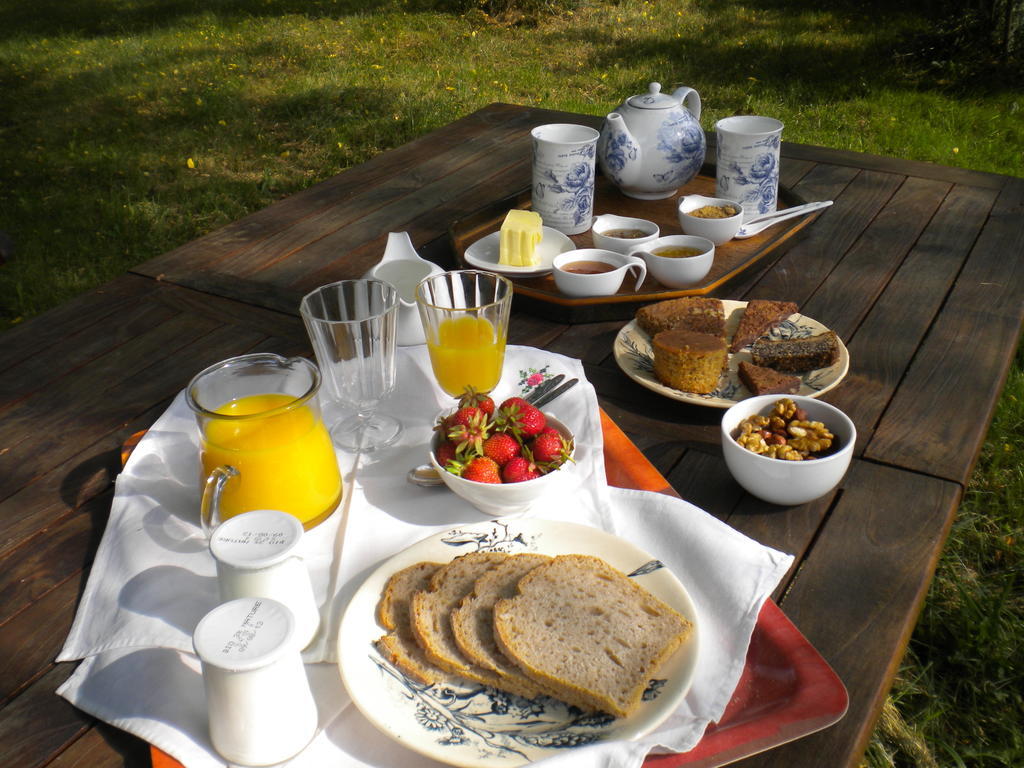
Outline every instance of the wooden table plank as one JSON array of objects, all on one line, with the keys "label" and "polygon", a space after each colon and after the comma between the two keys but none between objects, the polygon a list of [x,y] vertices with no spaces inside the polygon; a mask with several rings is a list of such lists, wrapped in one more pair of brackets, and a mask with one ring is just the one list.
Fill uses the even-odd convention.
[{"label": "wooden table plank", "polygon": [[862,450],[872,438],[875,426],[901,382],[930,326],[940,311],[947,295],[968,255],[996,196],[992,190],[978,187],[954,187],[917,243],[847,344],[853,364],[846,380],[828,396],[828,400],[842,409],[858,424],[858,450]]},{"label": "wooden table plank", "polygon": [[[855,765],[864,749],[915,623],[963,489],[955,484],[858,460],[851,469],[835,508],[781,603],[783,610],[837,672],[850,693],[850,707],[840,727],[834,727],[736,765],[762,768]],[[900,499],[899,503],[883,507],[878,498]]]},{"label": "wooden table plank", "polygon": [[[954,480],[965,486],[983,441],[1019,339],[1024,312],[1024,179],[1013,179],[1001,193],[971,255],[879,425],[866,453],[872,459]],[[957,407],[967,418],[935,418]],[[927,431],[921,429],[922,424],[930,425]]]}]

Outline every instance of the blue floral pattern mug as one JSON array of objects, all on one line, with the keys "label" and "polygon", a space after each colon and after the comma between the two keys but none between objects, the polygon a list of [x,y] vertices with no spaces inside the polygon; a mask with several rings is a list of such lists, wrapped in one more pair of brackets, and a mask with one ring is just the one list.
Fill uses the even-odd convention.
[{"label": "blue floral pattern mug", "polygon": [[763,214],[774,212],[777,208],[781,135],[783,123],[773,118],[756,116],[733,116],[718,121],[715,126],[717,142],[716,155],[716,196],[737,201],[743,206],[744,221]]},{"label": "blue floral pattern mug", "polygon": [[570,235],[587,231],[592,224],[595,178],[596,143],[600,132],[590,127],[572,124],[548,124],[534,128],[531,133],[533,142],[532,189],[532,209],[541,215],[544,225]]}]

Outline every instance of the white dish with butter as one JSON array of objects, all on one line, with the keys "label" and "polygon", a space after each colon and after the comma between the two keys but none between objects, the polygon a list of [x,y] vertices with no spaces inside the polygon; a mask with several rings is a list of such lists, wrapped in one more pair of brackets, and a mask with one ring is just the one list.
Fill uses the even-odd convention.
[{"label": "white dish with butter", "polygon": [[543,236],[535,251],[539,260],[537,264],[530,266],[512,266],[499,264],[500,231],[493,232],[468,246],[464,254],[465,261],[470,265],[477,268],[495,272],[512,277],[540,276],[551,272],[553,259],[562,253],[575,249],[576,246],[568,236],[552,228],[545,226],[541,228]]}]

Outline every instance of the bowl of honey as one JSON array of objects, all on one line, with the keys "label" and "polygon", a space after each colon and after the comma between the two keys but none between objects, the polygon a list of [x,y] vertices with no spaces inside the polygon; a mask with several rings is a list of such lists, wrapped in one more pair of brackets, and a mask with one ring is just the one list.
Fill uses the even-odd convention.
[{"label": "bowl of honey", "polygon": [[605,249],[592,248],[568,251],[555,257],[552,263],[552,274],[559,291],[569,297],[580,297],[605,296],[618,293],[627,274],[632,273],[635,280],[633,290],[638,290],[647,275],[647,266],[643,258]]},{"label": "bowl of honey", "polygon": [[655,239],[631,251],[630,255],[640,257],[644,260],[651,275],[664,286],[672,288],[681,288],[692,284],[704,278],[710,270],[714,260],[715,244],[707,238],[687,235],[670,235]]},{"label": "bowl of honey", "polygon": [[647,220],[610,214],[604,214],[595,218],[592,226],[591,233],[595,248],[610,250],[620,253],[625,254],[638,247],[656,239],[660,236],[660,230],[657,224]]}]

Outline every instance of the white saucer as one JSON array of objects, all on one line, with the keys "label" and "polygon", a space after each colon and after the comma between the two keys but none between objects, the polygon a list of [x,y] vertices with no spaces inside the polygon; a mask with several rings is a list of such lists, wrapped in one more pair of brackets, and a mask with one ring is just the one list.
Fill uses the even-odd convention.
[{"label": "white saucer", "polygon": [[555,229],[544,226],[542,230],[542,239],[536,249],[540,260],[538,264],[526,267],[503,265],[499,264],[500,231],[494,232],[476,241],[467,247],[464,254],[465,261],[474,267],[513,277],[526,277],[543,275],[552,272],[552,262],[555,256],[576,248],[575,243],[566,235]]}]

